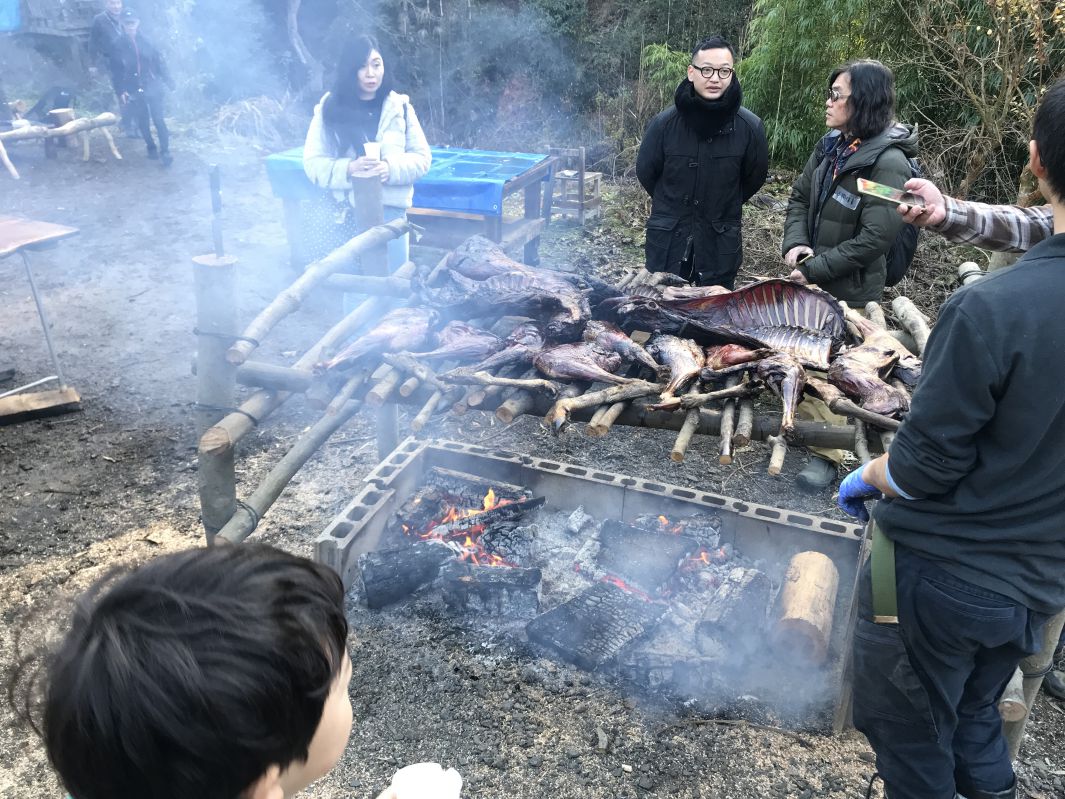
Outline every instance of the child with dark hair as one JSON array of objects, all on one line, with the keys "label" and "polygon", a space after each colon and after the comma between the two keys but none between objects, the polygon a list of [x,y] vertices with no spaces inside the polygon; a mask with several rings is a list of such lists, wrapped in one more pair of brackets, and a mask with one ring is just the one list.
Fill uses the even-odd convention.
[{"label": "child with dark hair", "polygon": [[74,799],[280,799],[291,796],[331,770],[346,747],[353,720],[349,692],[352,665],[345,646],[348,633],[341,580],[329,568],[266,546],[244,544],[186,551],[157,558],[125,574],[105,576],[77,601],[65,636],[56,648],[22,656],[9,684],[9,699],[44,740],[50,760]]}]

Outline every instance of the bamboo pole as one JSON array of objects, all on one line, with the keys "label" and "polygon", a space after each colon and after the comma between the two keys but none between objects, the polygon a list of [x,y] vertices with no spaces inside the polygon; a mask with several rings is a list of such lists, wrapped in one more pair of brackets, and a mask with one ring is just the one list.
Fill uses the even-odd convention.
[{"label": "bamboo pole", "polygon": [[278,366],[262,362],[247,361],[236,369],[236,382],[241,385],[262,388],[295,392],[303,392],[307,390],[315,376],[311,370]]},{"label": "bamboo pole", "polygon": [[326,279],[325,285],[329,288],[351,293],[380,296],[389,296],[403,298],[409,297],[411,293],[411,285],[410,280],[393,276],[384,277],[364,275],[344,274],[333,274]]},{"label": "bamboo pole", "polygon": [[247,538],[256,528],[260,519],[272,505],[298,470],[313,456],[325,441],[360,409],[361,403],[350,398],[363,381],[363,376],[356,376],[349,379],[319,419],[271,471],[246,502],[242,503],[218,534],[217,538],[229,543],[239,543]]},{"label": "bamboo pole", "polygon": [[[205,433],[200,442],[200,452],[217,452],[233,448],[257,424],[262,422],[292,395],[287,391],[258,391],[241,405],[238,412],[230,414]],[[379,298],[369,298],[334,326],[294,364],[293,369],[307,370],[320,360],[324,353],[349,336],[369,320],[380,316],[392,306],[390,300]],[[396,276],[407,277],[413,273],[414,265],[409,263],[396,272]]]},{"label": "bamboo pole", "polygon": [[1017,668],[998,701],[997,706],[1001,717],[1004,722],[1016,722],[1022,720],[1027,714],[1029,710],[1024,698],[1023,673],[1021,669]]},{"label": "bamboo pole", "polygon": [[[225,353],[236,331],[235,282],[235,266],[237,258],[212,255],[193,257],[194,286],[197,312],[197,363],[196,423],[198,434],[202,435],[227,414],[235,399],[235,368],[226,360]],[[212,543],[215,536],[236,510],[236,484],[234,454],[230,451],[201,452],[198,458],[197,478],[202,520],[208,544]]]},{"label": "bamboo pole", "polygon": [[20,175],[10,160],[2,141],[0,141],[0,162],[6,169],[13,179],[20,180]]},{"label": "bamboo pole", "polygon": [[410,228],[409,223],[404,219],[378,225],[361,233],[320,260],[310,265],[297,280],[279,294],[245,329],[240,340],[234,343],[227,352],[227,357],[232,364],[242,364],[270,331],[284,318],[298,309],[314,287],[338,270],[349,267],[360,254],[369,252],[395,238],[406,233]]},{"label": "bamboo pole", "polygon": [[593,437],[605,437],[609,432],[614,424],[629,405],[629,401],[620,401],[607,406],[605,410],[597,421],[593,420],[588,427],[588,433]]},{"label": "bamboo pole", "polygon": [[1044,627],[1042,646],[1041,650],[1021,661],[1020,668],[1024,676],[1022,681],[1024,706],[1027,710],[1019,720],[1005,723],[1004,732],[1009,748],[1011,759],[1016,759],[1024,738],[1024,732],[1031,708],[1042,684],[1044,676],[1052,666],[1054,652],[1060,637],[1065,619],[1065,610],[1050,618]]},{"label": "bamboo pole", "polygon": [[611,404],[622,401],[659,393],[662,389],[662,385],[642,380],[634,380],[627,383],[610,387],[601,391],[589,392],[579,396],[561,398],[554,404],[545,417],[545,422],[558,432],[567,421],[571,412],[576,409],[593,407],[606,403]]},{"label": "bamboo pole", "polygon": [[379,408],[383,406],[398,386],[402,379],[402,375],[398,370],[387,366],[373,387],[365,395],[364,402],[369,407]]}]

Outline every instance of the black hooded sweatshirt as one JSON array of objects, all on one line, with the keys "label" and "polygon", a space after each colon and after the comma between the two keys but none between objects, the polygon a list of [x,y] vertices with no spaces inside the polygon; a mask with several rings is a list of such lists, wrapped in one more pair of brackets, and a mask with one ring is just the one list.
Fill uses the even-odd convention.
[{"label": "black hooded sweatshirt", "polygon": [[762,120],[742,106],[742,90],[735,76],[720,99],[710,101],[698,95],[686,77],[676,89],[674,106],[663,111],[650,121],[639,149],[636,168],[638,179],[653,200],[646,233],[646,266],[649,271],[671,271],[698,285],[722,285],[731,289],[742,259],[741,214],[742,205],[762,187],[768,174],[768,147]]}]

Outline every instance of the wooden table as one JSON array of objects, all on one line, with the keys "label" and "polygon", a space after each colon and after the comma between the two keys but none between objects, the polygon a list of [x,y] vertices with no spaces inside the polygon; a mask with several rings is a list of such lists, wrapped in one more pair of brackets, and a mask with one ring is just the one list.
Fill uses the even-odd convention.
[{"label": "wooden table", "polygon": [[[0,394],[0,426],[41,416],[67,412],[80,409],[80,398],[75,389],[67,385],[53,342],[48,317],[34,278],[28,253],[55,247],[59,241],[78,234],[78,229],[24,218],[0,216],[0,260],[16,254],[21,256],[31,292],[33,296],[55,374]],[[25,390],[55,380],[59,382],[59,390],[28,393]]]}]

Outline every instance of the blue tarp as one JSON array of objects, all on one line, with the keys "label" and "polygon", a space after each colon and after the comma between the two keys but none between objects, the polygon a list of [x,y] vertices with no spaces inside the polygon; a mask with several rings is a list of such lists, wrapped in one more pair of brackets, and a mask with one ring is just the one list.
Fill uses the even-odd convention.
[{"label": "blue tarp", "polygon": [[[438,210],[457,211],[495,216],[502,216],[503,190],[505,182],[524,173],[545,159],[546,155],[433,147],[432,152],[432,165],[428,173],[415,184],[413,206]],[[301,147],[266,157],[267,173],[275,196],[284,199],[300,200],[312,197],[315,190],[303,171]]]},{"label": "blue tarp", "polygon": [[4,32],[17,30],[20,26],[21,22],[20,17],[20,0],[0,0],[0,32]]}]

